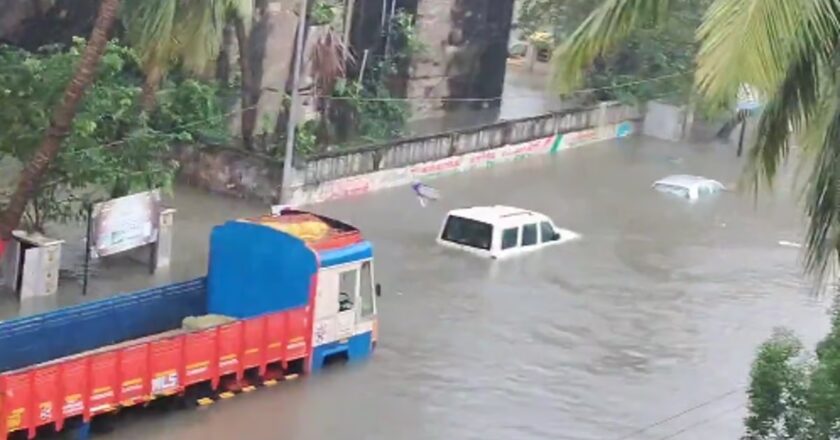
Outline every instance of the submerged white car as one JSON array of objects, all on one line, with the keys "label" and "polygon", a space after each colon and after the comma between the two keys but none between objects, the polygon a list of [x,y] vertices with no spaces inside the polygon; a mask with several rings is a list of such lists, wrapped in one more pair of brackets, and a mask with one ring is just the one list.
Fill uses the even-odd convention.
[{"label": "submerged white car", "polygon": [[477,255],[496,259],[532,251],[551,245],[563,243],[578,238],[578,234],[568,230],[557,228],[549,217],[537,212],[511,207],[496,205],[453,210],[447,214],[437,239],[438,244],[446,247],[465,251]]},{"label": "submerged white car", "polygon": [[695,200],[703,196],[714,194],[726,190],[725,186],[718,181],[699,176],[689,175],[672,175],[654,182],[652,188],[662,192],[673,194],[692,200]]}]

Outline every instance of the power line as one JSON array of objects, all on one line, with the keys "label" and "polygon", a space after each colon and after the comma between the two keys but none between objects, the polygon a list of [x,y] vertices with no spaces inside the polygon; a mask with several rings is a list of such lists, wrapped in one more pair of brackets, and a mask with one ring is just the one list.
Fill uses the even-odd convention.
[{"label": "power line", "polygon": [[636,430],[621,437],[615,440],[625,440],[631,438],[647,431],[653,428],[674,420],[678,418],[722,400],[741,391],[745,388],[741,386],[720,395],[716,396],[668,417],[657,421]]},{"label": "power line", "polygon": [[744,405],[740,404],[735,406],[714,414],[706,418],[685,427],[681,429],[663,437],[658,438],[657,440],[669,440],[674,438],[682,434],[698,427],[714,421],[723,416],[730,414],[735,411],[743,407]]}]

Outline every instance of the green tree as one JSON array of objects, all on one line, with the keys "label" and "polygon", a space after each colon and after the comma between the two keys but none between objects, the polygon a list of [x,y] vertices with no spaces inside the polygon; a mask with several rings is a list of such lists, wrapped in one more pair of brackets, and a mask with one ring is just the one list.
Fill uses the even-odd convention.
[{"label": "green tree", "polygon": [[254,88],[254,73],[251,68],[249,43],[254,5],[254,0],[173,1],[169,0],[125,0],[126,4],[122,14],[126,29],[126,38],[129,44],[137,50],[145,76],[141,100],[142,108],[150,112],[156,104],[156,93],[171,67],[177,65],[189,72],[200,75],[204,74],[220,55],[224,38],[224,30],[228,22],[233,22],[239,50],[239,62],[241,73],[241,104],[242,134],[245,145],[250,148],[252,144],[253,121],[256,95]]},{"label": "green tree", "polygon": [[803,435],[808,431],[807,384],[807,369],[802,360],[804,350],[800,341],[787,331],[778,329],[771,339],[766,342],[760,347],[752,368],[750,385],[748,391],[750,403],[750,413],[746,421],[747,432],[744,440],[781,439],[804,439]]},{"label": "green tree", "polygon": [[[674,1],[671,14],[655,27],[647,23],[633,30],[609,52],[605,52],[592,59],[585,75],[579,85],[587,89],[597,90],[590,97],[599,100],[619,100],[627,102],[642,102],[656,98],[670,99],[682,103],[687,102],[690,98],[692,80],[691,75],[696,47],[694,32],[700,24],[702,15],[710,0]],[[518,23],[526,38],[538,35],[537,31],[550,32],[554,42],[566,42],[575,30],[597,6],[597,2],[581,0],[526,0],[520,6]],[[645,81],[652,77],[662,78],[656,81]]]},{"label": "green tree", "polygon": [[[79,108],[63,146],[47,170],[43,183],[27,206],[24,215],[28,227],[41,231],[48,221],[64,221],[78,216],[85,201],[100,197],[123,195],[133,190],[169,186],[176,165],[170,158],[170,144],[214,134],[223,124],[221,110],[215,100],[215,88],[190,80],[167,83],[161,93],[161,106],[151,115],[142,112],[138,104],[143,78],[133,51],[111,42],[102,56],[97,79]],[[9,156],[22,163],[28,162],[37,151],[42,129],[48,124],[49,110],[60,99],[64,85],[71,76],[84,48],[84,41],[80,40],[68,50],[56,47],[44,49],[35,54],[8,47],[0,47],[0,104],[0,157]]]},{"label": "green tree", "polygon": [[75,67],[73,75],[66,78],[67,84],[60,101],[53,109],[49,122],[38,128],[37,132],[43,134],[39,146],[21,172],[18,183],[7,204],[0,215],[0,240],[9,240],[13,231],[17,227],[27,206],[38,191],[49,168],[61,149],[62,144],[71,131],[78,107],[88,88],[94,80],[99,63],[108,41],[108,36],[115,22],[121,0],[102,0],[93,28],[90,39]]}]

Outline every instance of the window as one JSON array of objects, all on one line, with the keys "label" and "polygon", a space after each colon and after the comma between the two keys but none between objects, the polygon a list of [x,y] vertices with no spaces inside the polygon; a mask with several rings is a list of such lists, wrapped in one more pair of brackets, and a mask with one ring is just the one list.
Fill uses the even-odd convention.
[{"label": "window", "polygon": [[371,262],[364,262],[361,268],[360,289],[361,308],[360,313],[361,318],[367,318],[374,314],[374,307],[373,284],[371,265]]},{"label": "window", "polygon": [[547,222],[542,222],[540,225],[541,237],[542,243],[550,242],[552,241],[556,241],[555,234],[556,233],[551,223]]},{"label": "window", "polygon": [[529,246],[537,244],[537,224],[529,224],[523,226],[522,231],[522,246]]},{"label": "window", "polygon": [[665,192],[677,195],[683,197],[689,197],[689,192],[687,188],[680,186],[672,185],[664,183],[659,183],[655,185],[656,189],[662,192]]},{"label": "window", "polygon": [[456,216],[449,216],[441,236],[442,240],[475,248],[486,250],[490,249],[492,237],[492,226],[489,224]]},{"label": "window", "polygon": [[512,228],[503,230],[501,248],[502,250],[512,248],[517,246],[519,241],[519,228]]},{"label": "window", "polygon": [[338,299],[339,303],[339,312],[343,312],[348,310],[352,310],[355,302],[357,285],[358,271],[356,268],[339,273],[339,295]]}]

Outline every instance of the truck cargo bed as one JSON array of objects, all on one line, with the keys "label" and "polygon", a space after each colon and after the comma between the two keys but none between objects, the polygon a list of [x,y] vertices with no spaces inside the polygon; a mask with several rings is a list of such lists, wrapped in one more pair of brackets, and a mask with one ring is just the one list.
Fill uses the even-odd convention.
[{"label": "truck cargo bed", "polygon": [[17,369],[155,334],[181,328],[181,321],[186,317],[206,314],[206,299],[205,278],[194,280],[96,301],[37,315],[7,321],[0,323],[0,372]]}]

